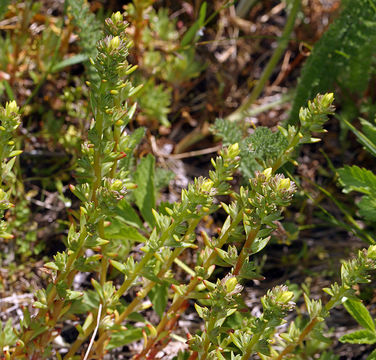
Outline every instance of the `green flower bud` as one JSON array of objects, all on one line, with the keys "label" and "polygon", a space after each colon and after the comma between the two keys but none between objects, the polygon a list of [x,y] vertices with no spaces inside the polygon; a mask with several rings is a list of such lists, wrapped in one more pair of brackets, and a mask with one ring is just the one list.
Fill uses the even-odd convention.
[{"label": "green flower bud", "polygon": [[368,258],[375,259],[376,261],[376,245],[371,245],[368,249],[367,253],[368,257]]},{"label": "green flower bud", "polygon": [[265,174],[266,180],[269,180],[272,175],[272,168],[268,168],[264,170],[263,172],[264,176]]},{"label": "green flower bud", "polygon": [[117,36],[116,36],[112,38],[109,43],[108,48],[110,50],[114,50],[118,48],[120,44],[120,38]]},{"label": "green flower bud", "polygon": [[334,98],[334,94],[332,93],[326,93],[326,94],[322,96],[322,106],[325,107],[329,107],[333,102]]},{"label": "green flower bud", "polygon": [[212,180],[208,179],[207,179],[202,183],[201,188],[201,190],[204,192],[209,192],[212,188],[214,184]]},{"label": "green flower bud", "polygon": [[235,290],[235,288],[238,283],[236,277],[230,277],[230,278],[226,280],[225,285],[227,294],[228,293],[230,293]]},{"label": "green flower bud", "polygon": [[233,158],[239,155],[240,152],[239,145],[240,144],[236,143],[231,145],[228,147],[228,152],[229,156]]},{"label": "green flower bud", "polygon": [[16,101],[12,100],[14,101],[7,102],[6,105],[6,112],[8,116],[12,113],[13,113],[17,114],[19,110],[19,106],[18,108]]},{"label": "green flower bud", "polygon": [[111,185],[110,189],[113,191],[121,191],[123,188],[123,184],[121,180],[115,180]]},{"label": "green flower bud", "polygon": [[113,22],[117,23],[122,21],[123,19],[123,17],[121,13],[120,12],[120,11],[117,12],[112,15],[112,18]]},{"label": "green flower bud", "polygon": [[288,178],[285,178],[281,179],[278,185],[277,189],[280,190],[288,190],[290,188],[291,184],[290,179]]},{"label": "green flower bud", "polygon": [[284,291],[280,293],[279,293],[276,299],[278,303],[287,304],[293,299],[294,295],[295,294],[291,291]]}]

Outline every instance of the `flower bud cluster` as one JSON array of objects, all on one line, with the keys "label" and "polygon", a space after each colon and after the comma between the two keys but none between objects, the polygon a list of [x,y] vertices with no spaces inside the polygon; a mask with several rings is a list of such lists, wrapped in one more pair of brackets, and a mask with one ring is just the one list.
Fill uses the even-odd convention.
[{"label": "flower bud cluster", "polygon": [[277,319],[282,320],[288,311],[292,310],[295,306],[295,304],[292,300],[294,296],[294,293],[288,290],[287,286],[277,286],[272,289],[267,291],[267,293],[261,300],[263,307],[264,313],[263,317],[267,320]]},{"label": "flower bud cluster", "polygon": [[263,172],[256,172],[255,177],[249,180],[249,188],[248,193],[244,193],[247,198],[248,204],[249,202],[247,213],[252,215],[252,220],[258,222],[273,214],[275,214],[279,212],[283,206],[287,206],[290,202],[296,190],[295,184],[281,174],[279,174],[272,176],[270,169],[267,169]]},{"label": "flower bud cluster", "polygon": [[111,17],[106,19],[105,22],[105,32],[110,35],[115,36],[119,36],[124,33],[124,32],[128,26],[128,22],[127,24],[123,19],[123,15],[118,11],[119,12],[113,13]]}]

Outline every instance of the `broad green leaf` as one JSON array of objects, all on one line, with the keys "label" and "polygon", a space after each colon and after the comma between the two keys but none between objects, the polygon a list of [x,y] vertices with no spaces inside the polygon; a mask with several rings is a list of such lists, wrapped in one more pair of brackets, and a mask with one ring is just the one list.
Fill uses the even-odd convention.
[{"label": "broad green leaf", "polygon": [[141,160],[134,175],[134,181],[137,186],[133,193],[135,197],[135,201],[144,219],[148,222],[150,226],[154,226],[154,218],[151,210],[156,208],[155,174],[155,158],[150,154],[142,159]]},{"label": "broad green leaf", "polygon": [[148,295],[153,305],[153,308],[159,316],[160,318],[162,317],[167,305],[168,299],[168,286],[165,284],[156,284],[153,288],[149,293]]},{"label": "broad green leaf", "polygon": [[106,348],[108,350],[126,345],[132,342],[142,339],[142,330],[141,328],[137,328],[131,327],[128,324],[126,330],[122,330],[111,333],[110,341]]},{"label": "broad green leaf", "polygon": [[367,358],[367,360],[376,360],[376,350],[374,350]]},{"label": "broad green leaf", "polygon": [[342,336],[339,340],[344,343],[359,344],[375,344],[376,342],[376,333],[368,330],[358,330],[346,335]]},{"label": "broad green leaf", "polygon": [[375,332],[375,325],[373,320],[369,312],[365,306],[363,305],[361,301],[357,300],[347,300],[344,302],[344,306],[351,316],[363,327],[371,331]]},{"label": "broad green leaf", "polygon": [[347,192],[356,191],[369,195],[376,192],[376,176],[369,170],[355,166],[346,166],[343,168],[338,170],[339,178],[340,182],[344,188],[344,192],[349,193]]}]

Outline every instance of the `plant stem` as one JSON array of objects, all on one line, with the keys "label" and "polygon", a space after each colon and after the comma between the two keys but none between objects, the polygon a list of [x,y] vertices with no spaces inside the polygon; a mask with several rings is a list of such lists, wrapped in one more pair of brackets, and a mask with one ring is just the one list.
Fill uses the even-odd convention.
[{"label": "plant stem", "polygon": [[260,226],[256,227],[258,228],[253,229],[249,232],[248,236],[239,256],[233,272],[234,275],[238,275],[245,261],[249,255],[251,251],[251,247],[260,229]]},{"label": "plant stem", "polygon": [[289,42],[290,35],[294,27],[295,21],[298,11],[300,7],[300,0],[294,0],[291,10],[284,29],[281,37],[279,41],[278,45],[269,61],[256,85],[249,96],[245,99],[238,109],[227,117],[227,121],[244,121],[246,113],[254,102],[259,96],[263,90],[267,81],[270,77],[275,67],[278,63]]},{"label": "plant stem", "polygon": [[[154,338],[150,338],[145,348],[137,357],[138,360],[146,356],[149,351],[154,345],[159,338],[161,334],[165,329],[168,322],[178,311],[184,303],[190,294],[202,280],[197,277],[193,277],[188,285],[184,294],[177,297],[175,299],[168,311],[164,315],[161,320],[156,329],[157,333]],[[240,208],[239,212],[229,227],[224,234],[220,238],[216,247],[219,248],[223,247],[227,241],[230,234],[235,227],[239,224],[242,219],[243,214]],[[207,270],[210,266],[214,264],[214,261],[217,255],[214,249],[211,254],[202,266]]]},{"label": "plant stem", "polygon": [[[277,360],[282,360],[284,356],[292,352],[296,347],[302,343],[309,334],[314,328],[317,323],[319,322],[319,318],[315,315],[306,326],[300,335],[297,341],[293,343],[291,343],[274,359]],[[344,286],[342,286],[339,292],[336,296],[333,296],[329,302],[325,305],[325,309],[328,311],[332,309],[342,297],[343,297],[346,290],[345,290]]]},{"label": "plant stem", "polygon": [[297,341],[294,343],[289,344],[278,356],[275,360],[282,360],[284,356],[292,352],[297,346],[301,344],[308,335],[313,329],[317,322],[319,322],[318,317],[313,317],[304,329],[300,335]]},{"label": "plant stem", "polygon": [[266,327],[266,324],[265,324],[262,329],[261,331],[256,334],[254,334],[246,348],[246,350],[242,357],[241,356],[241,360],[249,360],[251,357],[253,350],[254,347],[259,340],[264,331]]}]

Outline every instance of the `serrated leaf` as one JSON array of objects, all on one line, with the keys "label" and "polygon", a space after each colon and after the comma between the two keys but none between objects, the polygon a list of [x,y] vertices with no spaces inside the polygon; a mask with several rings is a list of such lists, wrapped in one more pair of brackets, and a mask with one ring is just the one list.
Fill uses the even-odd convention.
[{"label": "serrated leaf", "polygon": [[348,300],[344,302],[344,306],[346,309],[355,320],[363,327],[371,331],[375,332],[375,325],[373,320],[369,312],[365,306],[363,305],[361,301],[353,300]]},{"label": "serrated leaf", "polygon": [[155,273],[153,268],[149,266],[148,267],[144,267],[141,272],[140,275],[151,281],[161,284],[162,282]]},{"label": "serrated leaf", "polygon": [[359,208],[359,214],[365,219],[371,221],[376,221],[376,198],[371,197],[367,196],[363,196],[360,202],[357,204]]},{"label": "serrated leaf", "polygon": [[376,192],[376,176],[369,170],[355,166],[346,166],[343,168],[338,170],[339,178],[340,182],[344,188],[344,192],[358,191],[365,194],[370,195]]},{"label": "serrated leaf", "polygon": [[257,127],[253,134],[251,134],[247,140],[250,152],[249,156],[254,157],[260,161],[266,166],[273,165],[275,161],[283,155],[288,145],[288,141],[280,131],[272,132],[269,128],[263,127]]},{"label": "serrated leaf", "polygon": [[155,178],[155,158],[150,154],[142,159],[141,160],[134,175],[134,181],[137,185],[137,187],[133,193],[135,197],[135,202],[144,218],[152,228],[154,224],[154,217],[151,210],[156,208],[156,203]]},{"label": "serrated leaf", "polygon": [[153,308],[159,316],[160,318],[162,317],[167,305],[168,299],[168,286],[165,284],[156,284],[149,293],[149,297],[153,305]]},{"label": "serrated leaf", "polygon": [[342,336],[339,340],[344,343],[359,344],[375,344],[376,342],[376,333],[368,330],[358,330],[346,335]]}]

